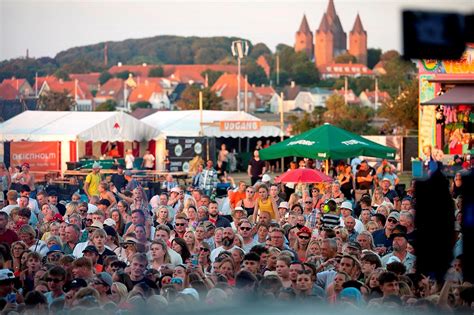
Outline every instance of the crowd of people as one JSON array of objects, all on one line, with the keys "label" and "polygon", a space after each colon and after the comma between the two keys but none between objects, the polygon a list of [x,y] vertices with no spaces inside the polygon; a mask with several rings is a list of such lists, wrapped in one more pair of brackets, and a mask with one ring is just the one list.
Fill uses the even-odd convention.
[{"label": "crowd of people", "polygon": [[[0,212],[0,309],[5,313],[38,313],[61,314],[95,311],[115,314],[147,310],[153,312],[193,311],[203,306],[225,308],[236,303],[258,303],[264,300],[273,304],[288,303],[334,305],[351,310],[373,310],[378,312],[396,309],[431,312],[441,310],[448,312],[469,311],[473,305],[474,288],[463,279],[461,262],[462,254],[462,236],[460,232],[462,194],[456,189],[456,228],[458,239],[453,249],[453,260],[444,282],[438,282],[416,271],[416,253],[413,246],[417,233],[414,223],[416,195],[413,183],[405,190],[397,189],[399,181],[393,166],[384,160],[377,169],[370,167],[367,162],[354,159],[352,165],[341,163],[335,167],[334,182],[321,184],[276,184],[256,151],[248,169],[248,181],[241,181],[228,188],[225,202],[213,198],[217,185],[217,173],[211,160],[202,165],[189,183],[181,185],[171,176],[167,176],[160,193],[148,198],[143,187],[136,180],[126,181],[122,165],[111,178],[102,179],[99,163],[94,163],[92,172],[86,177],[82,193],[75,193],[66,200],[60,200],[56,191],[46,189],[38,191],[23,174],[18,190],[5,189],[5,202]],[[303,160],[291,167],[311,167],[310,162]],[[463,184],[458,178],[452,189]]]}]

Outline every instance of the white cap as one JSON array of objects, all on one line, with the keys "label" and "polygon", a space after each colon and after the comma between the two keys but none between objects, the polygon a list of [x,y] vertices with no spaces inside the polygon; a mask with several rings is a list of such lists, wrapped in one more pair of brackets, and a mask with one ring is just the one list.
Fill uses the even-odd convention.
[{"label": "white cap", "polygon": [[87,214],[91,214],[95,213],[98,209],[98,207],[92,204],[88,203],[88,209]]},{"label": "white cap", "polygon": [[103,223],[103,224],[108,226],[113,227],[117,224],[116,223],[112,218],[107,218]]},{"label": "white cap", "polygon": [[282,208],[289,209],[289,205],[288,202],[284,202],[286,201],[282,202],[281,202],[278,207],[278,208]]},{"label": "white cap", "polygon": [[262,182],[270,182],[271,180],[271,176],[267,174],[264,174],[262,177]]},{"label": "white cap", "polygon": [[339,208],[342,209],[347,209],[351,211],[353,211],[353,207],[351,202],[349,201],[346,201],[342,202],[342,203]]},{"label": "white cap", "polygon": [[170,192],[174,192],[179,193],[181,192],[181,189],[178,187],[173,187],[170,191]]}]

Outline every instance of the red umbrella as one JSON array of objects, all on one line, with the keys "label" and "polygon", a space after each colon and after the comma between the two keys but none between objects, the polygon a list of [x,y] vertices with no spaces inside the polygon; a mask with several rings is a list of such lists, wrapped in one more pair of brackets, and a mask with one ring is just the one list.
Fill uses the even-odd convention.
[{"label": "red umbrella", "polygon": [[279,182],[286,183],[309,183],[330,182],[334,180],[322,172],[314,169],[302,168],[297,168],[299,169],[290,170],[281,175],[278,179]]}]

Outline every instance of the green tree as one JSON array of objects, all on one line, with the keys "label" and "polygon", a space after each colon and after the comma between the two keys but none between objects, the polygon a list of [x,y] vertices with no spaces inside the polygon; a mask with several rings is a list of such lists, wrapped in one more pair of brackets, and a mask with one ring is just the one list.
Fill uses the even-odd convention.
[{"label": "green tree", "polygon": [[344,53],[339,55],[334,59],[335,63],[357,63],[357,59],[356,57],[352,55],[347,52]]},{"label": "green tree", "polygon": [[129,78],[130,74],[134,75],[133,73],[127,70],[126,71],[120,72],[115,75],[115,77],[125,80],[127,80]]},{"label": "green tree", "polygon": [[294,135],[300,134],[313,128],[316,127],[315,120],[314,122],[313,118],[310,113],[305,112],[301,118],[301,116],[291,115],[287,118],[292,127],[292,131]]},{"label": "green tree", "polygon": [[136,103],[131,106],[132,111],[136,110],[138,108],[152,108],[152,104],[150,102],[146,101],[141,101]]},{"label": "green tree", "polygon": [[203,110],[221,110],[222,108],[221,101],[222,103],[222,98],[218,96],[212,91],[208,88],[201,89],[195,85],[191,85],[186,88],[183,92],[180,99],[178,100],[177,105],[180,110],[194,110],[199,109],[199,91],[202,91],[203,95]]},{"label": "green tree", "polygon": [[115,111],[117,106],[117,103],[113,100],[108,100],[103,103],[102,103],[97,106],[96,105],[95,111]]},{"label": "green tree", "polygon": [[204,77],[205,78],[207,74],[208,82],[208,86],[211,87],[214,85],[214,84],[224,72],[220,71],[216,71],[208,69],[201,73],[202,77]]},{"label": "green tree", "polygon": [[150,69],[148,75],[150,77],[163,77],[164,75],[164,70],[162,66],[158,66],[158,67]]},{"label": "green tree", "polygon": [[377,48],[369,48],[367,51],[367,66],[371,69],[380,61],[381,53],[382,55],[382,50]]},{"label": "green tree", "polygon": [[400,58],[400,53],[395,50],[389,50],[385,52],[380,56],[380,60],[385,61],[387,61],[395,59]]},{"label": "green tree", "polygon": [[113,77],[108,71],[105,71],[101,73],[98,80],[100,81],[98,82],[102,85],[104,84]]},{"label": "green tree", "polygon": [[[277,52],[280,62],[280,75],[279,86],[283,86],[289,84],[291,80],[300,85],[309,86],[316,85],[319,81],[319,73],[313,62],[308,58],[304,52],[300,52],[296,53],[292,47],[280,43],[277,47]],[[276,63],[275,59],[272,63],[271,75],[272,81],[276,83]]]},{"label": "green tree", "polygon": [[264,55],[271,55],[272,53],[270,49],[263,43],[257,43],[251,48],[249,56],[250,59],[254,59],[254,60],[258,59],[259,56]]},{"label": "green tree", "polygon": [[402,59],[398,53],[394,52],[387,55],[393,58],[384,60],[384,67],[386,72],[387,73],[380,77],[379,86],[380,89],[389,93],[393,98],[397,96],[400,89],[403,89],[407,86],[414,75],[416,70],[415,66],[410,62]]},{"label": "green tree", "polygon": [[338,94],[332,94],[326,101],[326,106],[327,110],[324,114],[324,119],[325,121],[335,125],[340,121],[349,118],[349,108],[347,104],[345,104],[344,97]]},{"label": "green tree", "polygon": [[262,67],[260,67],[257,63],[253,61],[249,61],[245,66],[243,69],[243,74],[248,76],[248,80],[249,84],[254,84],[258,86],[263,84],[267,84],[268,80],[264,71]]},{"label": "green tree", "polygon": [[386,103],[382,104],[380,111],[380,115],[387,118],[392,125],[395,126],[401,127],[405,133],[409,130],[417,129],[418,123],[418,104],[419,100],[418,81],[414,78],[399,96]]},{"label": "green tree", "polygon": [[69,73],[62,69],[59,69],[55,71],[54,75],[58,80],[69,81],[70,81]]},{"label": "green tree", "polygon": [[40,96],[38,101],[39,109],[45,111],[69,111],[73,109],[75,105],[75,101],[69,94],[66,90],[62,92],[49,91],[45,93]]}]

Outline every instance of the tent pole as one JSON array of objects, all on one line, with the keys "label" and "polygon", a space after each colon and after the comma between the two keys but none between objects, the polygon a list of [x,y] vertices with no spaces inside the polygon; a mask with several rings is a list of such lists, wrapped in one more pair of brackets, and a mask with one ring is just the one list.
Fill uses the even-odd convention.
[{"label": "tent pole", "polygon": [[329,161],[327,158],[325,161],[325,172],[327,176],[329,173]]}]

